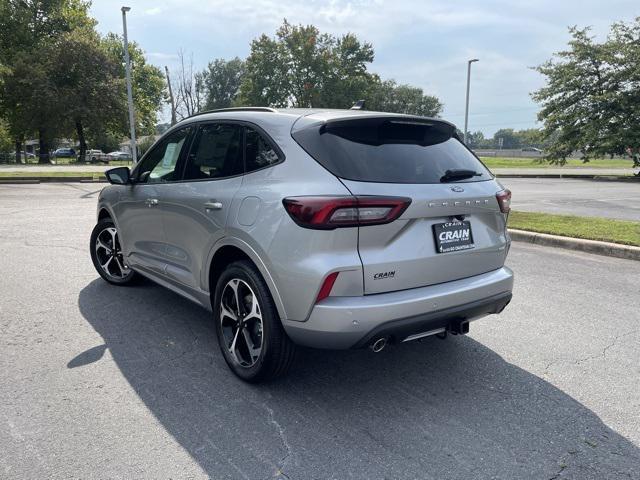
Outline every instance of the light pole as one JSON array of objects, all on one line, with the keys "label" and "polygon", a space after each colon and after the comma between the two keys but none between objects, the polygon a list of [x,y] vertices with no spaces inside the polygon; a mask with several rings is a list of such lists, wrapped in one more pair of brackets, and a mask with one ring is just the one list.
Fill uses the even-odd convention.
[{"label": "light pole", "polygon": [[130,61],[128,49],[127,24],[126,21],[126,12],[130,11],[131,7],[121,6],[123,24],[124,44],[125,62],[126,80],[128,104],[131,142],[131,148],[133,164],[135,165],[137,161],[137,152],[135,130],[135,121],[134,108],[132,94],[132,90],[130,66]]},{"label": "light pole", "polygon": [[472,59],[468,61],[466,92],[465,122],[464,120],[464,140],[465,146],[467,143],[468,120],[469,104],[470,80],[471,64],[475,62],[479,61],[479,59]]}]

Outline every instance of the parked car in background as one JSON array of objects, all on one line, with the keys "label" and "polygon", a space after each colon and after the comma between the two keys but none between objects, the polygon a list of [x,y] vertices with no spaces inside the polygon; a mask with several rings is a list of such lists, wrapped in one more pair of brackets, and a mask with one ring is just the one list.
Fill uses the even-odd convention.
[{"label": "parked car in background", "polygon": [[534,147],[524,147],[526,148],[522,148],[521,151],[526,152],[542,153],[542,150],[538,148]]},{"label": "parked car in background", "polygon": [[[102,162],[108,164],[111,158],[101,150],[97,149],[90,149],[85,152],[84,162],[88,162],[93,163]],[[78,161],[84,161],[80,157],[78,154]]]},{"label": "parked car in background", "polygon": [[[36,155],[32,153],[28,152],[21,152],[21,156],[22,158],[31,159],[35,159],[36,157]],[[16,153],[15,151],[14,151],[7,154],[11,159],[15,159]]]},{"label": "parked car in background", "polygon": [[130,160],[132,157],[130,153],[122,151],[115,151],[107,154],[110,158],[112,160]]},{"label": "parked car in background", "polygon": [[511,243],[506,227],[511,195],[459,139],[454,125],[439,119],[367,111],[251,108],[240,108],[195,115],[172,127],[132,168],[118,167],[105,172],[111,184],[98,195],[97,223],[90,240],[91,257],[98,273],[110,284],[126,285],[142,274],[212,311],[222,354],[232,371],[244,380],[254,382],[282,375],[294,361],[295,344],[334,349],[369,347],[377,353],[389,342],[402,343],[431,335],[466,334],[470,321],[502,311],[512,298],[513,274],[504,264]]},{"label": "parked car in background", "polygon": [[53,157],[56,158],[72,158],[76,157],[76,151],[72,148],[59,148],[53,152]]}]

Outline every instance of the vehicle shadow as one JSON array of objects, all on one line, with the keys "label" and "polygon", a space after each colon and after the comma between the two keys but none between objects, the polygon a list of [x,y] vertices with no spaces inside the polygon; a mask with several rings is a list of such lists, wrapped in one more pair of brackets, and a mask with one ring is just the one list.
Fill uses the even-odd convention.
[{"label": "vehicle shadow", "polygon": [[[468,336],[441,341],[434,338],[373,354],[367,350],[338,352],[303,349],[293,370],[287,378],[265,385],[248,385],[235,378],[228,370],[219,351],[210,314],[169,291],[147,282],[132,288],[115,287],[95,279],[79,293],[79,311],[101,336],[117,366],[150,411],[211,478],[463,478],[633,478],[640,470],[640,451],[635,445],[605,425],[593,412],[543,379],[503,360],[498,354]],[[91,361],[100,361],[104,347],[99,344],[69,360],[69,368],[79,368]]]}]

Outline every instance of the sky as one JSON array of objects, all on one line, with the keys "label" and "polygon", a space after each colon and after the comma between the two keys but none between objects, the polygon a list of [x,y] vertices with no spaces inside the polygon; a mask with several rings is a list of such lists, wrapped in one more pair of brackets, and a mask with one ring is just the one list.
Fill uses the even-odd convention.
[{"label": "sky", "polygon": [[[603,39],[614,21],[630,21],[640,15],[640,3],[636,0],[580,0],[479,1],[377,0],[129,0],[128,35],[144,49],[148,61],[160,67],[175,67],[179,49],[192,56],[197,69],[202,69],[215,58],[244,58],[249,54],[251,40],[264,33],[273,36],[285,17],[292,24],[313,24],[323,32],[341,35],[350,32],[373,45],[376,59],[368,68],[383,77],[420,87],[428,94],[436,95],[444,104],[443,117],[463,129],[467,59],[479,58],[472,66],[469,123],[469,131],[481,130],[488,138],[499,128],[523,129],[539,126],[536,122],[537,106],[530,98],[530,93],[545,84],[544,78],[532,69],[566,47],[569,26],[591,26],[594,35]],[[101,33],[122,31],[121,3],[108,0],[94,0],[91,9]]]}]

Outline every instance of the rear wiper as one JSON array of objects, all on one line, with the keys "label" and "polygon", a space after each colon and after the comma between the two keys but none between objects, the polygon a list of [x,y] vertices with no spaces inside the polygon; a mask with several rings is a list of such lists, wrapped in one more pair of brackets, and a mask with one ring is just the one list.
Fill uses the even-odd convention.
[{"label": "rear wiper", "polygon": [[454,169],[450,170],[446,170],[444,175],[440,178],[440,182],[444,183],[453,180],[461,180],[477,176],[482,176],[483,174],[479,172],[473,170],[463,169]]}]

